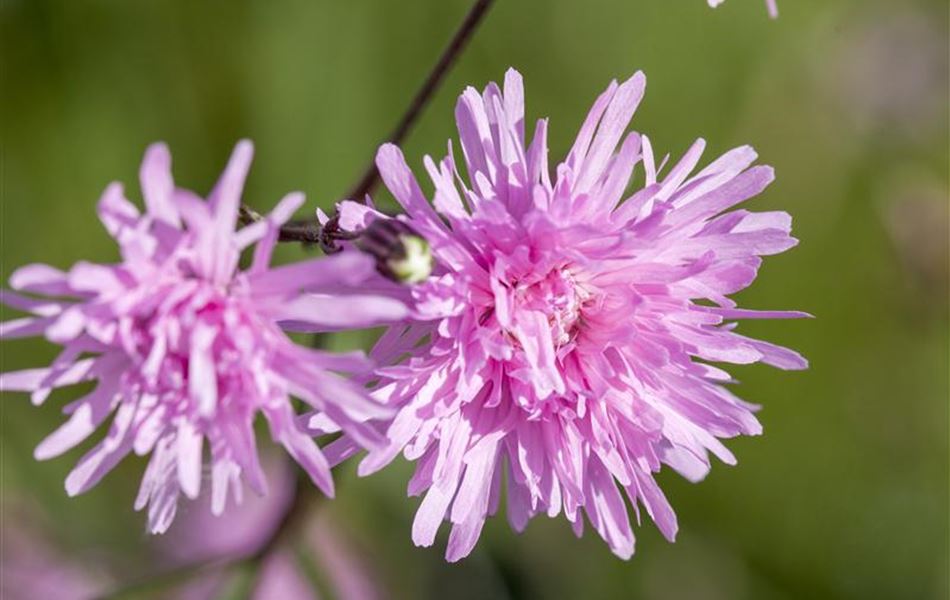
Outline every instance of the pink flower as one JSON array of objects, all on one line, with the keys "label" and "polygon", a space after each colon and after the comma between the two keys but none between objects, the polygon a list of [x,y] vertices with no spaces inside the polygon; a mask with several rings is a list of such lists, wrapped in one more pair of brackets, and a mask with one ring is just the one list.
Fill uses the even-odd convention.
[{"label": "pink flower", "polygon": [[[414,316],[408,325],[389,328],[371,354],[382,364],[403,360],[379,371],[378,398],[399,410],[388,429],[389,447],[367,455],[359,469],[365,475],[386,465],[399,453],[418,464],[408,489],[411,496],[425,493],[411,533],[416,545],[431,546],[443,519],[452,522],[446,558],[454,562],[472,551],[487,516],[496,513],[506,488],[508,522],[519,532],[535,514],[564,515],[580,535],[583,513],[616,554],[626,559],[634,552],[634,538],[622,489],[638,513],[640,504],[670,541],[678,529],[675,515],[652,475],[665,463],[694,482],[709,472],[709,451],[730,465],[736,460],[718,439],[761,433],[754,409],[725,388],[730,375],[706,362],[765,363],[785,369],[805,369],[806,361],[792,351],[737,334],[731,319],[801,317],[804,313],[743,311],[728,296],[753,282],[762,257],[795,246],[786,212],[726,211],[761,192],[774,177],[769,167],[751,166],[757,155],[749,146],[734,149],[691,176],[705,144],[699,139],[678,163],[661,176],[647,137],[624,132],[645,90],[641,72],[619,85],[614,81],[595,102],[566,159],[549,176],[546,120],[538,121],[531,144],[525,142],[522,76],[510,69],[502,89],[491,83],[482,94],[469,87],[455,107],[467,181],[451,152],[442,162],[423,161],[436,190],[430,206],[398,148],[386,144],[378,153],[377,164],[386,185],[407,213],[402,219],[430,242],[436,261],[434,276],[414,289]],[[347,201],[341,205],[341,226],[355,230],[384,215]],[[643,174],[635,192],[626,193],[638,164]]]},{"label": "pink flower", "polygon": [[[201,491],[205,441],[210,459],[211,508],[220,515],[230,495],[240,502],[243,482],[262,495],[267,489],[256,451],[253,422],[260,412],[268,422],[272,436],[304,469],[327,496],[334,493],[328,460],[310,437],[314,431],[344,430],[362,445],[372,446],[380,437],[365,421],[388,414],[359,388],[329,370],[364,371],[369,364],[361,354],[335,355],[295,345],[278,326],[286,322],[296,329],[317,330],[366,326],[405,316],[405,305],[393,299],[355,293],[339,296],[337,289],[350,289],[374,273],[373,259],[355,252],[273,268],[268,267],[279,228],[304,201],[301,193],[288,194],[267,218],[235,231],[242,188],[253,153],[250,142],[240,142],[207,202],[173,184],[168,149],[159,143],[148,148],[140,173],[147,212],[141,214],[124,196],[121,184],[110,184],[97,207],[101,221],[120,246],[122,261],[112,266],[79,262],[66,273],[46,265],[31,265],[15,271],[9,283],[13,289],[42,297],[31,297],[3,290],[1,300],[32,315],[1,324],[0,338],[41,335],[64,348],[49,367],[0,374],[0,389],[31,392],[34,405],[42,403],[54,388],[96,380],[95,390],[64,408],[70,419],[38,445],[34,454],[40,461],[66,452],[91,435],[110,415],[113,419],[108,435],[79,461],[66,480],[66,491],[73,496],[91,488],[128,453],[151,454],[135,508],[149,507],[148,529],[159,534],[173,521],[180,492],[192,499]],[[300,421],[289,396],[297,396],[317,413],[313,424]],[[249,269],[237,268],[241,252],[254,247]]]},{"label": "pink flower", "polygon": [[[765,0],[768,11],[771,18],[778,18],[778,10],[776,0]],[[724,0],[707,0],[709,6],[714,8],[726,1]]]}]

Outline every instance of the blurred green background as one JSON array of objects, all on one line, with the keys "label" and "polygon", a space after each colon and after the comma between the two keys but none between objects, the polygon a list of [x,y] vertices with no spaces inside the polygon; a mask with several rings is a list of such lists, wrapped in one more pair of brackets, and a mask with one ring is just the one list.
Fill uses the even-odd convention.
[{"label": "blurred green background", "polygon": [[[707,481],[694,486],[665,471],[659,478],[681,519],[678,542],[670,546],[649,523],[638,530],[638,552],[630,562],[618,561],[594,534],[577,541],[565,521],[538,518],[519,536],[500,517],[490,522],[474,555],[457,566],[443,562],[444,538],[432,549],[413,549],[408,532],[418,500],[403,497],[409,470],[405,462],[371,479],[358,479],[351,464],[338,470],[341,499],[320,508],[365,559],[383,596],[395,598],[947,598],[948,574],[948,7],[946,0],[783,0],[781,19],[770,22],[760,0],[732,0],[713,11],[701,0],[499,1],[404,147],[411,164],[420,169],[423,154],[441,155],[454,131],[453,106],[462,88],[501,79],[509,64],[524,73],[529,117],[551,116],[552,157],[563,155],[593,99],[610,81],[642,68],[648,76],[647,94],[632,127],[650,135],[658,152],[680,155],[697,136],[709,140],[707,160],[734,146],[750,142],[777,171],[777,182],[749,207],[792,212],[800,247],[767,261],[758,282],[739,297],[747,307],[807,310],[818,318],[806,322],[746,322],[744,332],[797,348],[812,361],[806,373],[784,373],[760,366],[735,369],[743,398],[763,404],[764,437],[730,441],[739,466],[716,465]],[[108,181],[122,180],[131,198],[140,198],[136,171],[147,143],[165,139],[172,148],[177,182],[207,192],[238,138],[252,138],[257,150],[245,198],[254,207],[267,210],[288,190],[306,191],[309,210],[328,206],[349,188],[395,122],[469,5],[462,1],[219,0],[158,2],[6,0],[0,4],[2,88],[2,275],[36,260],[67,268],[75,260],[113,261],[117,252],[95,218],[94,205]],[[131,459],[81,499],[66,499],[61,482],[82,450],[43,464],[32,461],[32,448],[59,420],[64,394],[35,409],[24,395],[4,395],[1,404],[3,526],[40,530],[63,553],[120,582],[147,572],[153,550],[131,505],[144,462]],[[2,370],[41,365],[55,354],[51,345],[30,339],[2,345]],[[333,339],[337,348],[366,345],[364,336]],[[282,248],[281,260],[302,256],[301,248]]]}]

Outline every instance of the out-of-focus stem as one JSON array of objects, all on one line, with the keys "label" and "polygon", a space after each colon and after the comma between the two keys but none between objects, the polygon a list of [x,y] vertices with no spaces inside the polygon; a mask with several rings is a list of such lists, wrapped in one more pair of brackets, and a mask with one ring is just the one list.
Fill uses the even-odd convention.
[{"label": "out-of-focus stem", "polygon": [[[284,514],[272,533],[257,550],[245,562],[257,568],[256,579],[251,589],[256,589],[260,584],[260,577],[264,570],[264,564],[277,548],[286,542],[290,541],[293,536],[303,530],[306,519],[317,495],[312,483],[302,470],[298,469],[298,476],[293,496]],[[320,346],[318,341],[314,346]],[[252,592],[251,597],[257,597]]]},{"label": "out-of-focus stem", "polygon": [[225,557],[176,567],[163,572],[150,574],[140,579],[124,583],[101,596],[96,596],[93,600],[114,600],[131,597],[138,593],[154,588],[159,588],[165,585],[179,582],[183,583],[203,573],[209,573],[217,570],[230,568],[239,562],[232,558]]}]

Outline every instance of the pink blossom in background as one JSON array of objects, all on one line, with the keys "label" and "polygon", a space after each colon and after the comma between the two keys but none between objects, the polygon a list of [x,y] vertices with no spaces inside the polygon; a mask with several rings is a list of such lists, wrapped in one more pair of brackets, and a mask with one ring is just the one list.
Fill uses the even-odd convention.
[{"label": "pink blossom in background", "polygon": [[275,452],[262,452],[260,458],[261,467],[268,483],[268,494],[264,496],[250,495],[241,504],[216,517],[210,510],[210,497],[206,495],[183,507],[178,517],[179,524],[165,535],[151,539],[151,543],[156,555],[155,561],[164,571],[185,565],[225,559],[235,560],[251,556],[261,548],[272,536],[290,507],[295,493],[295,470],[291,463]]},{"label": "pink blossom in background", "polygon": [[[264,415],[274,440],[282,445],[327,496],[334,493],[328,462],[295,412],[290,396],[297,396],[318,414],[324,430],[343,429],[367,447],[379,443],[378,433],[364,422],[388,414],[358,387],[330,371],[364,371],[369,364],[361,354],[336,355],[295,345],[278,326],[283,321],[311,331],[367,326],[405,316],[402,302],[370,294],[338,295],[337,288],[356,285],[374,273],[373,259],[354,252],[272,268],[269,264],[279,228],[304,201],[301,193],[288,194],[267,218],[236,230],[241,193],[253,153],[250,142],[240,142],[207,201],[173,184],[169,151],[161,143],[148,148],[140,172],[146,208],[144,215],[125,198],[121,184],[109,185],[98,206],[99,217],[119,246],[122,260],[116,264],[77,263],[66,273],[48,265],[31,265],[14,271],[9,284],[20,293],[3,290],[0,300],[32,316],[1,323],[0,338],[14,338],[41,335],[64,348],[50,366],[0,374],[0,389],[31,392],[33,404],[41,404],[54,389],[94,380],[96,389],[64,408],[70,419],[37,446],[34,456],[41,460],[60,455],[85,440],[110,416],[115,417],[105,438],[83,457],[65,480],[70,496],[89,490],[128,453],[151,456],[135,507],[148,507],[148,531],[163,533],[173,521],[180,493],[195,499],[202,489],[204,446],[210,457],[211,511],[222,514],[229,496],[240,503],[244,481],[258,494],[266,493],[252,426],[256,414]],[[248,270],[240,270],[237,261],[244,250],[253,251]]]},{"label": "pink blossom in background", "polygon": [[[180,523],[166,535],[154,539],[155,559],[152,564],[160,572],[210,561],[233,564],[258,552],[272,536],[289,509],[295,493],[295,470],[285,458],[275,453],[265,453],[261,462],[271,490],[267,496],[247,498],[241,505],[220,516],[213,516],[207,508],[208,498],[203,498],[186,506],[178,518]],[[364,552],[359,552],[329,510],[331,505],[314,502],[315,509],[299,526],[299,534],[271,553],[255,576],[254,598],[307,599],[319,597],[318,591],[310,582],[304,563],[308,561],[326,583],[330,597],[351,600],[374,600],[385,597],[379,591],[377,575],[370,569]],[[219,597],[233,580],[236,572],[220,566],[200,572],[175,591],[174,597],[183,600],[194,600]],[[297,546],[307,549],[304,553],[294,552]]]},{"label": "pink blossom in background", "polygon": [[[776,0],[765,0],[765,1],[770,17],[774,18],[778,18],[778,9],[777,5]],[[707,0],[709,6],[714,8],[722,4],[726,0]]]},{"label": "pink blossom in background", "polygon": [[[482,94],[469,87],[458,100],[456,115],[465,169],[461,171],[451,147],[442,162],[423,161],[436,191],[430,205],[398,148],[385,144],[376,160],[386,186],[407,213],[401,218],[430,242],[437,263],[432,278],[415,287],[413,320],[387,330],[370,355],[385,367],[374,395],[399,411],[388,429],[389,447],[369,454],[359,466],[362,475],[384,467],[400,453],[418,465],[407,491],[424,495],[411,531],[416,545],[431,546],[443,520],[451,523],[446,559],[455,561],[471,553],[487,517],[497,511],[506,489],[508,522],[519,532],[535,514],[564,515],[581,534],[583,514],[618,557],[631,557],[635,541],[622,491],[626,493],[639,521],[641,505],[670,541],[677,532],[677,519],[653,476],[665,463],[693,482],[703,479],[710,467],[708,452],[731,465],[736,460],[719,439],[762,432],[752,406],[729,392],[730,375],[707,362],[764,363],[785,369],[804,369],[808,363],[795,352],[735,333],[736,319],[802,317],[800,312],[763,312],[739,309],[728,296],[753,283],[762,257],[794,247],[788,213],[730,210],[761,192],[774,179],[771,167],[752,166],[757,154],[747,146],[733,149],[693,174],[705,144],[699,139],[673,167],[658,166],[647,137],[625,131],[644,92],[645,78],[640,72],[622,84],[612,83],[595,102],[565,160],[548,170],[547,120],[538,121],[531,143],[525,139],[523,86],[520,74],[510,69],[501,88],[491,83]],[[361,204],[346,201],[340,205],[342,226],[356,230],[385,215]],[[337,443],[355,452],[358,445],[345,439]]]},{"label": "pink blossom in background", "polygon": [[30,600],[54,598],[58,600],[87,600],[101,596],[115,583],[95,561],[81,562],[89,557],[84,554],[80,556],[62,550],[38,523],[40,515],[35,512],[35,503],[20,499],[5,498],[3,527],[0,539],[0,598],[7,600]]}]

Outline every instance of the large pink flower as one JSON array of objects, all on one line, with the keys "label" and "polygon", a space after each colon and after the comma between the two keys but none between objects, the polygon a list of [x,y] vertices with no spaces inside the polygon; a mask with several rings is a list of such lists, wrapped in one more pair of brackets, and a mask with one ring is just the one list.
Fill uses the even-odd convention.
[{"label": "large pink flower", "polygon": [[[385,333],[372,353],[385,367],[375,395],[399,411],[388,429],[389,448],[367,455],[360,468],[363,475],[385,466],[400,452],[418,464],[408,493],[425,495],[411,531],[415,544],[429,546],[444,519],[452,523],[446,558],[455,561],[472,551],[487,516],[496,512],[505,488],[509,523],[519,532],[536,513],[563,514],[580,534],[583,513],[618,556],[630,557],[635,542],[621,488],[635,507],[642,505],[669,540],[677,533],[676,517],[652,475],[665,463],[695,482],[709,471],[708,451],[730,465],[736,460],[718,439],[761,432],[753,407],[728,391],[729,375],[705,361],[764,362],[784,369],[804,369],[807,362],[794,352],[737,334],[731,319],[800,317],[803,313],[742,311],[727,296],[751,284],[763,257],[795,246],[786,212],[726,211],[761,192],[774,177],[770,167],[750,166],[757,156],[749,146],[734,149],[691,176],[705,144],[699,139],[679,163],[660,175],[647,137],[624,132],[644,92],[645,78],[640,72],[622,84],[612,83],[595,103],[566,159],[549,176],[546,120],[539,120],[530,146],[525,142],[522,76],[511,69],[502,89],[491,83],[482,94],[469,87],[459,99],[456,115],[467,177],[463,177],[451,152],[439,165],[426,156],[425,165],[436,189],[431,206],[396,146],[382,146],[376,161],[386,185],[406,211],[405,222],[430,241],[437,263],[433,277],[415,288],[414,319]],[[384,216],[365,206],[348,201],[341,205],[341,226],[356,230]],[[642,168],[635,192],[628,192],[636,165]]]},{"label": "large pink flower", "polygon": [[[149,530],[164,532],[174,517],[180,492],[193,499],[200,493],[205,441],[210,459],[212,511],[220,515],[230,494],[240,502],[243,481],[260,494],[267,489],[256,452],[253,422],[258,413],[267,419],[273,438],[284,446],[327,496],[334,492],[328,461],[311,437],[311,428],[296,415],[290,395],[300,398],[316,412],[318,431],[341,428],[369,447],[380,438],[365,421],[388,413],[360,389],[329,370],[365,371],[369,363],[359,354],[335,355],[295,345],[277,325],[285,321],[297,329],[318,330],[367,326],[406,315],[403,303],[376,295],[340,294],[375,273],[373,259],[355,252],[270,269],[269,265],[278,229],[304,201],[301,193],[288,194],[267,218],[235,231],[242,188],[252,155],[252,144],[241,141],[207,202],[173,184],[168,149],[160,144],[149,147],[140,172],[147,211],[142,215],[124,196],[121,184],[110,184],[99,203],[99,217],[120,246],[122,261],[112,266],[79,262],[66,273],[44,264],[17,269],[9,282],[13,289],[46,297],[38,298],[2,291],[2,302],[33,315],[1,324],[0,338],[42,335],[64,349],[49,367],[0,374],[0,390],[31,391],[34,404],[42,403],[53,389],[94,379],[95,390],[65,407],[70,418],[35,449],[37,459],[52,458],[78,445],[112,415],[110,433],[82,458],[65,482],[70,496],[89,490],[129,452],[151,455],[135,507],[149,506]],[[238,270],[240,254],[254,248],[249,269]]]}]

